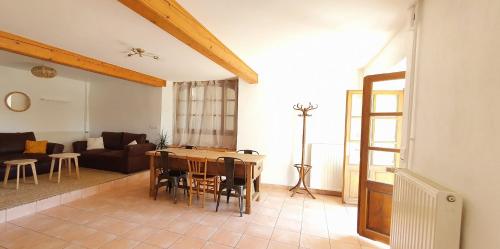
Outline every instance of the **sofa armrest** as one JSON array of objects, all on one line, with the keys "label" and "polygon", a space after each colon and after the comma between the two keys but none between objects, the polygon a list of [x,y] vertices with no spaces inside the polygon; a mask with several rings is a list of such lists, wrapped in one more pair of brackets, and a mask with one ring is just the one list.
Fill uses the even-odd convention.
[{"label": "sofa armrest", "polygon": [[79,153],[83,151],[86,151],[87,149],[87,141],[75,141],[77,142],[73,142],[73,152],[75,153]]},{"label": "sofa armrest", "polygon": [[62,153],[64,150],[64,146],[63,144],[53,143],[49,143],[51,142],[47,143],[47,147],[46,152],[48,154],[53,154]]},{"label": "sofa armrest", "polygon": [[145,156],[145,153],[148,151],[155,150],[156,146],[154,144],[150,143],[147,143],[143,144],[129,145],[125,146],[125,155],[126,157],[141,156]]}]

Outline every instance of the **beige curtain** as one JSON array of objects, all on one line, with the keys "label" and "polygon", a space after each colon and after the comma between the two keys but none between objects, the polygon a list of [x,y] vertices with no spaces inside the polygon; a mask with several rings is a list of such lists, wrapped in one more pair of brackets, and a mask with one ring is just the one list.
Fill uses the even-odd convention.
[{"label": "beige curtain", "polygon": [[219,81],[210,81],[174,82],[175,110],[175,119],[173,139],[174,145],[190,145],[219,148],[236,149],[237,117],[237,92],[238,80],[221,80]]}]

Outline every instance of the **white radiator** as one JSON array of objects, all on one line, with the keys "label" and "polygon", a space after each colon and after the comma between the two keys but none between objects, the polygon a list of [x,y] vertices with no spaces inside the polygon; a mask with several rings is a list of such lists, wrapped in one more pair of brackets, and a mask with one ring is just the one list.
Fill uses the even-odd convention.
[{"label": "white radiator", "polygon": [[398,169],[396,173],[393,198],[392,210],[391,233],[391,249],[458,249],[460,242],[460,233],[462,209],[462,198],[454,192],[447,189],[406,169]]},{"label": "white radiator", "polygon": [[310,158],[312,167],[310,175],[310,187],[314,189],[328,190],[342,192],[343,176],[343,145],[339,144],[329,144],[313,143],[311,146],[311,154]]}]

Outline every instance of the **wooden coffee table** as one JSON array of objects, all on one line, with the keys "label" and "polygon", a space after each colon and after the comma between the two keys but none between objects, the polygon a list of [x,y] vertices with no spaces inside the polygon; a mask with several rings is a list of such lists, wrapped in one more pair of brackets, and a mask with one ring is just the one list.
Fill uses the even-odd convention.
[{"label": "wooden coffee table", "polygon": [[13,166],[17,166],[17,178],[16,189],[19,189],[19,169],[22,168],[23,178],[23,182],[27,181],[26,180],[25,173],[25,167],[26,165],[30,165],[32,169],[35,184],[38,184],[37,176],[36,172],[36,168],[35,163],[38,161],[35,159],[18,159],[20,160],[15,160],[5,161],[4,163],[6,166],[6,170],[3,183],[4,188],[7,185],[9,173],[10,173],[10,168]]},{"label": "wooden coffee table", "polygon": [[53,171],[56,160],[59,160],[58,167],[58,181],[56,182],[60,183],[61,173],[61,169],[63,162],[68,166],[68,172],[71,177],[72,170],[71,167],[71,160],[73,160],[75,164],[75,169],[77,177],[78,180],[79,178],[79,170],[78,157],[81,154],[77,153],[60,153],[58,154],[52,154],[48,156],[52,158],[52,159],[50,171],[49,180],[52,180]]}]

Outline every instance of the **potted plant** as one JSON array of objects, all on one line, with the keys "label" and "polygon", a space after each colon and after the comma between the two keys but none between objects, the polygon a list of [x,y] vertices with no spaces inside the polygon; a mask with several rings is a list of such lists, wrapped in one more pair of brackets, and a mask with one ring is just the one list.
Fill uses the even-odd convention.
[{"label": "potted plant", "polygon": [[168,146],[168,140],[167,133],[162,131],[161,131],[158,143],[156,149],[158,150],[162,149],[166,149]]}]

